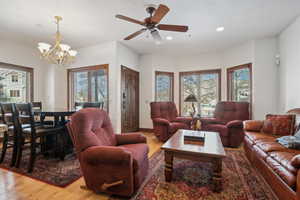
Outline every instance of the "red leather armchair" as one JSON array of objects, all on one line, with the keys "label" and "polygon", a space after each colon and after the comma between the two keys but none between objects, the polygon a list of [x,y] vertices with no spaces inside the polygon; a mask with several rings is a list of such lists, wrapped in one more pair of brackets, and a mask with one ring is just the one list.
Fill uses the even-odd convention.
[{"label": "red leather armchair", "polygon": [[84,179],[87,187],[95,192],[104,192],[110,194],[114,194],[129,197],[136,191],[146,177],[148,170],[148,148],[145,137],[139,134],[122,134],[120,135],[114,134],[110,120],[106,112],[102,110],[94,108],[85,108],[73,114],[70,121],[67,125],[70,135],[77,153]]},{"label": "red leather armchair", "polygon": [[229,147],[239,147],[242,142],[244,137],[243,124],[243,120],[250,120],[249,106],[249,102],[234,102],[225,101],[217,103],[213,118],[201,118],[202,130],[209,131],[214,131],[219,132],[223,145]]},{"label": "red leather armchair", "polygon": [[165,141],[169,138],[179,129],[190,129],[192,118],[190,117],[179,117],[178,114],[175,103],[173,102],[152,102],[150,103],[151,109],[151,118],[153,122],[153,124],[154,132],[157,138],[161,141]]}]

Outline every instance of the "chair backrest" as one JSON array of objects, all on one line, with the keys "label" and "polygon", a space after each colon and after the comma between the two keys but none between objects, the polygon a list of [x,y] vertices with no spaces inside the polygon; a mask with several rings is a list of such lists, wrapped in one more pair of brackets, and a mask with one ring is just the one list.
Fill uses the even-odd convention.
[{"label": "chair backrest", "polygon": [[215,118],[225,122],[227,122],[235,120],[248,120],[250,119],[249,104],[248,102],[238,102],[226,101],[222,101],[217,103],[214,115]]},{"label": "chair backrest", "polygon": [[2,103],[0,104],[2,119],[3,123],[9,125],[13,125],[13,116],[14,118],[13,108],[14,104],[12,103]]},{"label": "chair backrest", "polygon": [[79,108],[98,108],[103,109],[104,105],[104,102],[75,102],[75,106],[74,104],[75,110],[79,110]]},{"label": "chair backrest", "polygon": [[82,107],[85,108],[101,108],[101,105],[103,109],[103,107],[102,102],[86,102],[84,103],[83,103]]},{"label": "chair backrest", "polygon": [[170,121],[174,120],[178,115],[177,109],[175,103],[173,102],[152,102],[150,103],[151,111],[151,117],[152,119],[157,118],[162,118],[166,119]]},{"label": "chair backrest", "polygon": [[108,115],[104,110],[93,108],[85,108],[78,111],[71,116],[71,119],[67,126],[75,148],[77,152],[81,152],[90,147],[95,146],[116,146],[117,142],[116,141],[116,137],[113,131],[112,125]]},{"label": "chair backrest", "polygon": [[14,125],[19,132],[22,133],[22,125],[29,124],[30,124],[31,128],[31,133],[34,137],[35,131],[35,124],[34,115],[31,103],[21,103],[17,104],[14,104],[13,109],[15,114],[14,121]]},{"label": "chair backrest", "polygon": [[42,102],[31,102],[32,106],[32,109],[35,110],[42,110]]}]

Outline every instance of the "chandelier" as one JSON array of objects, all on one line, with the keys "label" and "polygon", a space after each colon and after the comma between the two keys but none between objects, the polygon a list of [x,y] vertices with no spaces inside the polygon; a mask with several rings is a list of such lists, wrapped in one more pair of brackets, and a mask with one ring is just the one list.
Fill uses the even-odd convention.
[{"label": "chandelier", "polygon": [[53,46],[47,43],[43,43],[43,42],[38,43],[38,48],[41,54],[41,57],[53,64],[64,65],[72,63],[74,61],[76,54],[77,56],[77,51],[73,50],[72,51],[70,46],[66,44],[61,44],[62,37],[59,31],[59,23],[62,19],[62,17],[60,16],[55,16],[55,22],[57,26],[56,37],[55,43]]}]

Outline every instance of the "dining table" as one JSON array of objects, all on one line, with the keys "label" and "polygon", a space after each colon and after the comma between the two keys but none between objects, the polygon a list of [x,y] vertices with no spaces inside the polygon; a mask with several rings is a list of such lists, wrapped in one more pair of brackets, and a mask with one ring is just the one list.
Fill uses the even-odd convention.
[{"label": "dining table", "polygon": [[[60,109],[56,108],[58,109],[37,109],[33,110],[35,116],[40,116],[40,120],[42,124],[45,122],[46,117],[48,118],[52,118],[54,127],[63,126],[65,127],[64,132],[63,132],[65,140],[64,151],[63,153],[55,154],[55,157],[59,157],[63,160],[66,154],[69,154],[73,152],[73,145],[67,129],[65,126],[68,122],[67,117],[69,117],[77,111],[73,109],[63,109],[65,108]],[[47,149],[51,149],[56,143],[56,138],[50,135],[46,137],[44,143],[44,150],[47,151]]]}]

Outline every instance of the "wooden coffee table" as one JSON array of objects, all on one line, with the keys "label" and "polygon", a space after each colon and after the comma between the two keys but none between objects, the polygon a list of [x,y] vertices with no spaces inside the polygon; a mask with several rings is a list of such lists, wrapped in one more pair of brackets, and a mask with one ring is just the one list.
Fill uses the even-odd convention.
[{"label": "wooden coffee table", "polygon": [[222,159],[226,157],[226,153],[225,153],[223,145],[220,138],[219,133],[215,132],[205,132],[205,138],[204,142],[190,142],[184,140],[184,133],[190,130],[179,130],[161,147],[165,152],[165,178],[167,182],[172,181],[173,161],[173,156],[180,158],[196,161],[208,162],[212,163],[213,169],[213,179],[212,177],[214,187],[212,189],[216,192],[220,192],[222,189]]}]

